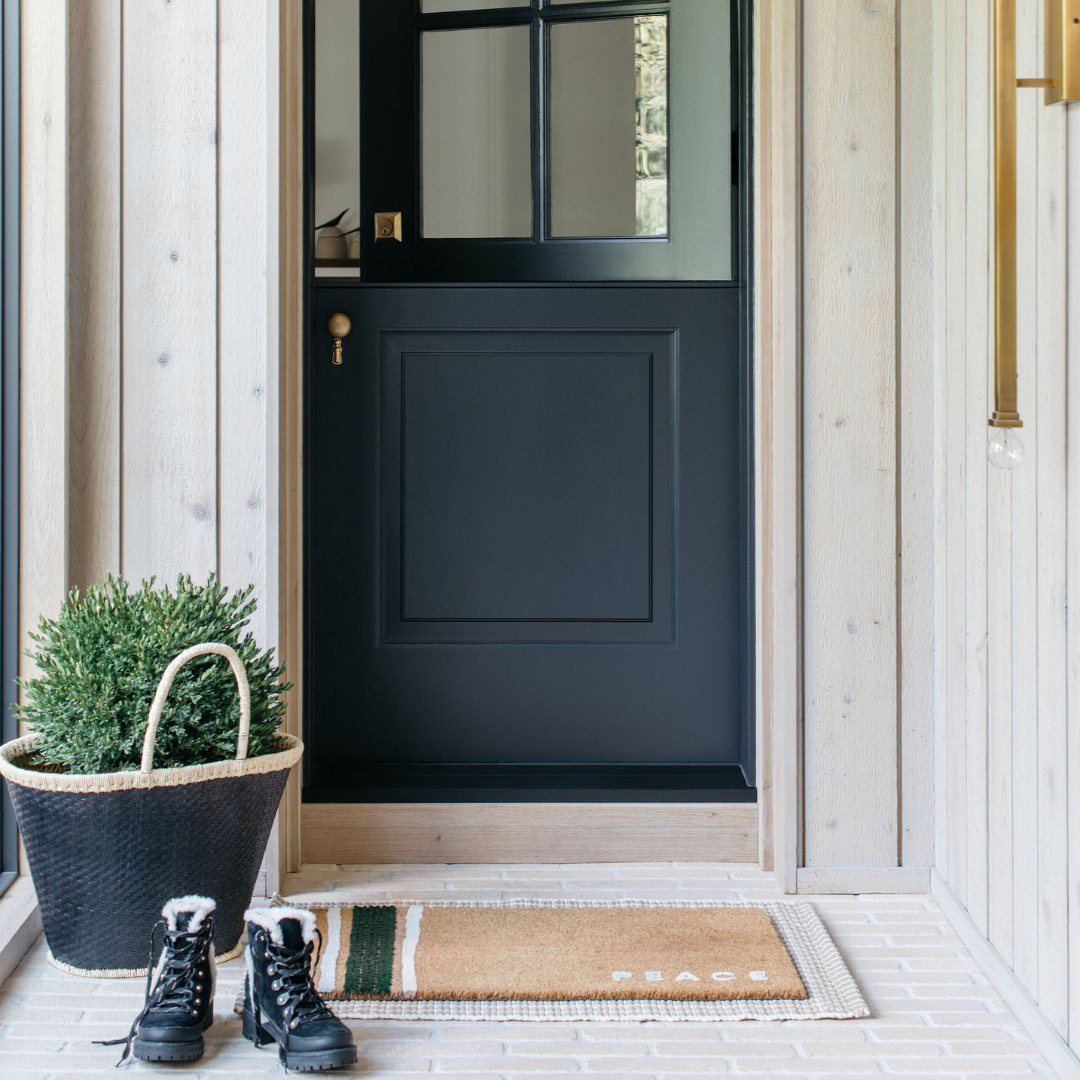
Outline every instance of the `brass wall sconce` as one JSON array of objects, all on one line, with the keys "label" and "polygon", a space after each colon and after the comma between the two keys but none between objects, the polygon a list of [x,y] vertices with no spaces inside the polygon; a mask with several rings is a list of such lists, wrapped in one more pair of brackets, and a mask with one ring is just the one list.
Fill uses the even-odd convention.
[{"label": "brass wall sconce", "polygon": [[988,425],[997,429],[987,450],[992,463],[1010,469],[1022,460],[1022,447],[1018,437],[1008,431],[1022,426],[1017,403],[1017,228],[1016,219],[1017,88],[1043,88],[1045,105],[1080,100],[1080,0],[1044,0],[1044,78],[1016,79],[1016,0],[995,0],[994,113],[995,223],[995,347],[994,380],[995,407]]}]

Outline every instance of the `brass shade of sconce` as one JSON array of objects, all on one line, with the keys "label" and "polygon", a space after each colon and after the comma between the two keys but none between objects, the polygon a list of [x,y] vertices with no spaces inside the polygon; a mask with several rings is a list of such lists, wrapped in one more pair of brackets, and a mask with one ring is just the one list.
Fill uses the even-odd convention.
[{"label": "brass shade of sconce", "polygon": [[[1047,77],[1044,95],[1044,105],[1080,100],[1080,0],[1046,0],[1045,7],[1044,42],[1044,73]],[[1020,80],[1017,85],[1022,85],[1026,80]]]},{"label": "brass shade of sconce", "polygon": [[1016,88],[1043,88],[1045,105],[1080,100],[1080,0],[1044,0],[1044,78],[1016,78],[1016,0],[995,0],[994,117],[995,221],[995,348],[994,379],[995,407],[988,425],[997,428],[1021,428],[1017,399],[1017,117]]}]

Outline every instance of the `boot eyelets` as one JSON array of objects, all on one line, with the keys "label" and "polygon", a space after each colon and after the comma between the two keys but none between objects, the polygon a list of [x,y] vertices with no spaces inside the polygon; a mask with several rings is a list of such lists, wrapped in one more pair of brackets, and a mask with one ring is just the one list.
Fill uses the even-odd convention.
[{"label": "boot eyelets", "polygon": [[281,990],[281,984],[279,980],[274,980],[271,984],[271,988],[273,991],[277,991]]},{"label": "boot eyelets", "polygon": [[276,1001],[279,1006],[284,1006],[288,999],[287,995],[282,994],[277,997]]}]

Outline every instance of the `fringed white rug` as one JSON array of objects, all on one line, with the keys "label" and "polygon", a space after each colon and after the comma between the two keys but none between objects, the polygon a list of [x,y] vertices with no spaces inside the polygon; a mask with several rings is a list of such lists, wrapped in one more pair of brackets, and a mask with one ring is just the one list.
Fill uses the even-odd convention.
[{"label": "fringed white rug", "polygon": [[574,901],[570,900],[424,901],[375,904],[338,898],[299,905],[314,911],[325,945],[314,979],[329,1006],[343,1019],[562,1021],[708,1021],[864,1018],[871,1013],[812,905],[801,901],[714,902],[702,901]]}]

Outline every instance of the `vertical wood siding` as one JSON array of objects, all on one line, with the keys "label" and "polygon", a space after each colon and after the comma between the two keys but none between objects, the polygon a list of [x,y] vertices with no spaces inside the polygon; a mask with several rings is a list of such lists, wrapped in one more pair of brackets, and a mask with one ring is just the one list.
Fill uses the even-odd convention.
[{"label": "vertical wood siding", "polygon": [[809,867],[895,866],[898,861],[896,482],[896,17],[892,0],[855,5],[843,0],[818,0],[804,6],[804,358],[804,549],[805,571],[805,865]]},{"label": "vertical wood siding", "polygon": [[216,0],[189,0],[174,4],[125,3],[123,16],[122,289],[122,567],[133,580],[156,574],[168,580],[183,571],[201,579],[217,567],[218,473],[217,393],[218,389],[218,29]]},{"label": "vertical wood siding", "polygon": [[[270,258],[269,239],[276,234],[276,185],[268,167],[277,127],[268,123],[268,68],[276,62],[269,36],[271,10],[267,4],[221,4],[219,63],[219,93],[230,108],[220,111],[219,152],[219,305],[218,461],[220,502],[219,571],[225,582],[270,582],[268,528],[277,519],[277,424],[277,364],[268,364],[268,357],[277,355],[277,275]],[[251,630],[261,642],[277,623],[276,588],[265,588]]]},{"label": "vertical wood siding", "polygon": [[[1073,1049],[1080,1047],[1080,863],[1080,737],[1080,604],[1067,605],[1066,619],[1067,745],[1065,764],[1070,782],[1066,784],[1068,892],[1068,935],[1060,944],[1068,959],[1068,1028]],[[1080,586],[1080,334],[1068,334],[1067,352],[1066,569],[1066,595],[1075,595]],[[1069,326],[1080,326],[1080,207],[1080,107],[1070,106],[1067,118],[1068,171],[1067,180],[1067,258],[1072,277],[1068,290],[1067,317]]]},{"label": "vertical wood siding", "polygon": [[[70,522],[66,569],[53,580],[84,588],[109,570],[136,582],[152,575],[169,584],[182,572],[202,581],[213,570],[232,588],[253,584],[261,608],[251,629],[265,646],[277,641],[278,125],[277,8],[266,0],[186,0],[182,3],[103,0],[59,6],[68,18],[69,172],[60,159],[48,175],[68,176],[69,451],[60,437],[51,453],[67,454],[67,494]],[[55,589],[46,599],[23,595],[29,619],[56,612],[63,591]],[[63,299],[26,290],[30,328],[39,325],[38,305],[64,310]],[[59,249],[30,248],[30,259],[51,259],[62,246],[64,214],[49,206]],[[23,379],[45,377],[50,367],[26,349],[24,337]],[[54,28],[46,58],[25,51],[23,63],[63,62]],[[42,189],[39,171],[27,187],[33,208]],[[49,3],[27,5],[37,27]],[[65,397],[44,395],[53,411],[65,408]],[[24,491],[36,490],[37,475],[23,474]],[[62,466],[49,474],[62,489],[66,477]],[[65,427],[58,419],[51,426],[53,440]],[[37,560],[23,558],[29,573]]]},{"label": "vertical wood siding", "polygon": [[[935,114],[935,189],[939,211],[935,245],[936,351],[940,373],[938,573],[944,588],[939,592],[938,735],[937,866],[979,926],[1062,1034],[1080,1047],[1080,929],[1077,925],[1080,872],[1080,755],[1077,697],[1079,623],[1065,602],[1080,567],[1077,425],[1080,393],[1067,375],[1078,346],[1067,334],[1068,313],[1080,318],[1080,187],[1080,128],[1075,107],[1044,107],[1040,91],[1018,92],[1018,324],[1019,396],[1025,461],[1009,473],[987,465],[987,417],[992,406],[992,154],[990,5],[969,0],[946,5],[935,23],[935,69],[945,91]],[[1025,77],[1041,73],[1041,6],[1035,0],[1019,0],[1017,73]]]},{"label": "vertical wood siding", "polygon": [[[932,864],[935,838],[934,796],[935,608],[942,587],[934,564],[939,528],[935,404],[942,391],[934,361],[939,338],[931,269],[942,240],[935,234],[932,107],[944,95],[933,47],[935,23],[945,8],[925,0],[834,0],[798,5],[760,0],[755,6],[757,42],[756,393],[758,452],[759,685],[763,861],[802,890],[865,888],[867,869],[918,868]],[[916,871],[879,876],[904,889],[917,879]]]},{"label": "vertical wood siding", "polygon": [[[249,628],[259,642],[276,642],[279,615],[277,574],[278,466],[278,280],[276,251],[278,191],[276,167],[278,138],[276,80],[278,44],[276,12],[269,3],[227,3],[220,4],[218,94],[226,108],[219,108],[218,209],[218,397],[217,406],[219,499],[218,570],[224,582],[237,585],[256,584],[259,607]],[[280,888],[277,822],[265,864],[268,896]],[[294,717],[290,729],[300,734]]]},{"label": "vertical wood siding", "polygon": [[83,589],[120,564],[120,375],[121,53],[117,47],[121,34],[121,0],[69,4],[68,114],[70,172],[68,238],[68,368],[69,432],[68,473],[70,530],[68,584]]},{"label": "vertical wood siding", "polygon": [[[67,283],[64,256],[68,215],[67,70],[67,8],[63,0],[40,0],[21,11],[20,46],[22,72],[33,71],[35,79],[22,78],[20,173],[20,538],[20,643],[27,645],[26,631],[36,629],[39,612],[56,613],[66,594],[68,546],[67,454],[68,434],[67,370]],[[33,664],[20,656],[20,675],[33,675]]]},{"label": "vertical wood siding", "polygon": [[935,475],[934,471],[935,395],[933,279],[927,268],[933,264],[934,253],[932,172],[934,83],[931,4],[902,2],[898,10],[897,222],[898,421],[899,656],[898,660],[900,864],[907,866],[930,866],[933,862],[933,761],[934,653],[934,551]]}]

